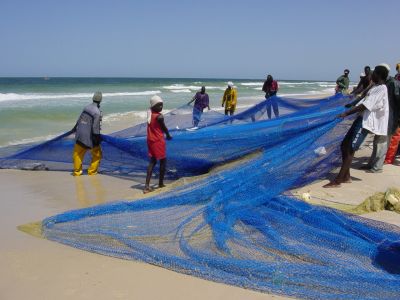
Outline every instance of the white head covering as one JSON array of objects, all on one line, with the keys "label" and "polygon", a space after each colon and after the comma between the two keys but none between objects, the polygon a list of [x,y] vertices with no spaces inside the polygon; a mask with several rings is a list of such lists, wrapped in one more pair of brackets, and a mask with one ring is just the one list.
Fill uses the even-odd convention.
[{"label": "white head covering", "polygon": [[229,81],[227,84],[228,86],[232,88],[234,86],[233,82]]},{"label": "white head covering", "polygon": [[147,121],[149,125],[151,121],[151,108],[155,106],[155,105],[159,103],[163,103],[163,101],[161,97],[157,95],[155,95],[151,97],[150,102],[150,107],[147,112]]},{"label": "white head covering", "polygon": [[150,106],[151,108],[155,106],[155,105],[159,103],[163,103],[163,101],[161,97],[157,95],[155,95],[151,97],[150,102]]},{"label": "white head covering", "polygon": [[390,71],[390,66],[389,65],[385,63],[382,63],[377,66],[380,66],[385,67],[388,71],[389,73]]}]

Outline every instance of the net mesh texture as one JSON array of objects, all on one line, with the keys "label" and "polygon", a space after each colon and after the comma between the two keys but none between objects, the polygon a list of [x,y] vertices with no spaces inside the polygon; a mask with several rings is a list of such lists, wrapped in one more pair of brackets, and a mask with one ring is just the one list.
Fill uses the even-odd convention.
[{"label": "net mesh texture", "polygon": [[[278,98],[280,106],[288,111],[276,119],[266,121],[262,103],[232,118],[220,116],[197,131],[184,131],[190,124],[190,114],[170,114],[171,122],[176,122],[173,140],[167,143],[169,176],[176,177],[204,173],[214,166],[254,153],[250,158],[166,193],[135,201],[122,201],[66,212],[43,220],[41,224],[43,237],[78,248],[120,258],[138,260],[206,279],[260,291],[308,299],[398,299],[400,294],[400,232],[398,227],[366,219],[329,208],[311,205],[295,198],[287,191],[307,184],[325,176],[340,163],[340,144],[352,121],[335,118],[342,110],[348,98],[337,96],[331,98],[310,101]],[[146,140],[143,129],[138,126],[104,137],[102,145],[104,154],[103,171],[110,174],[135,174],[147,166]],[[73,141],[67,134],[49,142],[32,147],[2,160],[3,166],[19,167],[24,159],[37,162],[56,160],[58,151],[68,153],[65,163],[71,168],[71,154]],[[54,159],[45,153],[54,153]]]}]

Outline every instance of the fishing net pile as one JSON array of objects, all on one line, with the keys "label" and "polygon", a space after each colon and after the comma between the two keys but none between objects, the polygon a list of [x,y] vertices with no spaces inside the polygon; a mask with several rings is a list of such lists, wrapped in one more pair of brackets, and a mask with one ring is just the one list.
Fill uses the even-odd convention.
[{"label": "fishing net pile", "polygon": [[363,202],[350,211],[359,214],[371,212],[376,212],[384,210],[394,211],[395,212],[400,213],[400,191],[395,188],[390,188],[383,192],[378,192],[364,200]]},{"label": "fishing net pile", "polygon": [[[81,249],[125,259],[135,259],[194,276],[260,291],[311,299],[398,299],[400,292],[400,232],[397,227],[365,219],[329,208],[314,206],[292,196],[286,191],[304,185],[324,176],[340,162],[340,143],[350,124],[335,117],[342,111],[346,98],[335,97],[318,101],[313,105],[297,108],[295,101],[286,101],[293,106],[287,114],[271,121],[252,115],[243,119],[225,120],[192,132],[177,130],[168,146],[168,161],[180,175],[206,172],[210,167],[242,157],[249,153],[257,153],[248,159],[213,173],[209,176],[176,188],[169,192],[140,200],[116,202],[68,212],[45,219],[41,224],[42,235],[46,238]],[[145,143],[145,136],[132,136],[127,132],[104,137],[105,153],[116,150],[129,168],[139,167],[138,161],[142,158],[139,148]],[[111,173],[116,170],[110,162],[106,167]],[[109,160],[114,162],[118,156],[114,153]]]},{"label": "fishing net pile", "polygon": [[395,188],[389,188],[384,192],[378,192],[366,198],[364,201],[357,205],[343,204],[332,202],[324,201],[324,205],[347,212],[360,215],[373,212],[377,212],[385,210],[400,213],[400,191]]}]

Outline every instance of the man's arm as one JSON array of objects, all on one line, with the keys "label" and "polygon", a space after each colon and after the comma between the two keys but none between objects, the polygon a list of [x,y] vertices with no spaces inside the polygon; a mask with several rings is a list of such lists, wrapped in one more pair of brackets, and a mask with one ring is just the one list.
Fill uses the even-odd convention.
[{"label": "man's arm", "polygon": [[362,87],[364,79],[361,79],[358,84],[356,88],[354,88],[354,89],[351,93],[352,95],[356,95],[360,92],[362,91]]},{"label": "man's arm", "polygon": [[235,107],[237,103],[237,93],[236,89],[233,89],[232,102],[232,103]]},{"label": "man's arm", "polygon": [[363,99],[365,98],[369,90],[373,87],[374,83],[372,82],[371,81],[367,88],[363,90],[361,94],[355,98],[352,102],[345,105],[346,108],[349,108],[354,106]]},{"label": "man's arm", "polygon": [[197,94],[194,96],[193,97],[187,104],[188,105],[190,105],[194,100],[195,102],[196,96]]},{"label": "man's arm", "polygon": [[262,88],[262,92],[263,90],[266,94],[268,92],[267,89],[266,83],[265,81]]},{"label": "man's arm", "polygon": [[206,102],[208,110],[210,110],[209,101],[209,97],[207,93],[206,98]]},{"label": "man's arm", "polygon": [[167,140],[171,140],[173,138],[170,135],[168,130],[165,124],[163,115],[161,113],[157,118],[157,120],[162,130],[166,135]]},{"label": "man's arm", "polygon": [[355,106],[339,115],[338,117],[342,118],[346,118],[345,117],[358,112],[361,112],[367,109],[362,103],[361,105]]},{"label": "man's arm", "polygon": [[226,95],[227,91],[225,90],[222,100],[222,106],[223,108],[226,99]]},{"label": "man's arm", "polygon": [[336,82],[339,87],[341,88],[345,88],[345,85],[343,81],[343,76],[340,76],[337,80]]},{"label": "man's arm", "polygon": [[349,78],[344,77],[346,78],[344,78],[344,83],[345,89],[348,89],[350,84],[350,82]]}]

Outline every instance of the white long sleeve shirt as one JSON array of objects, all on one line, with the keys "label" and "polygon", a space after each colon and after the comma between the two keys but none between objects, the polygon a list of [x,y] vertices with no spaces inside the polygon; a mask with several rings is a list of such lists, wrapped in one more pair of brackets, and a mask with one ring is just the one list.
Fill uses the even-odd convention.
[{"label": "white long sleeve shirt", "polygon": [[363,122],[362,124],[363,128],[377,135],[381,135],[386,136],[388,133],[389,111],[389,105],[387,88],[385,84],[380,84],[382,85],[377,85],[371,88],[364,99],[362,99],[357,105],[363,105],[367,108],[363,113]]}]

